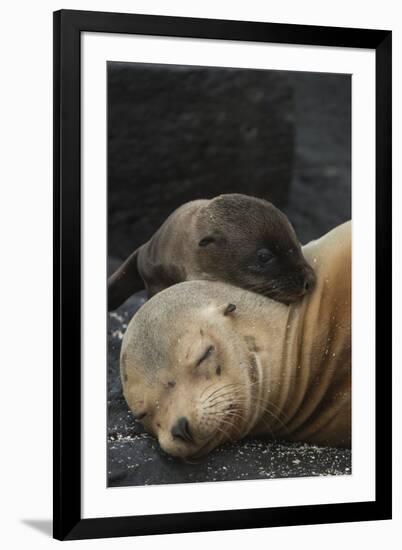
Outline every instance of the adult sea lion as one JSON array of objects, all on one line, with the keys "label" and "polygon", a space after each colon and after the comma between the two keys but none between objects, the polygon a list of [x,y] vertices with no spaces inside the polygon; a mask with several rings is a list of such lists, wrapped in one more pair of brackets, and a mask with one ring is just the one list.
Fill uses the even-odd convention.
[{"label": "adult sea lion", "polygon": [[270,434],[275,438],[333,446],[350,446],[351,440],[351,223],[345,223],[303,248],[304,255],[315,267],[317,279],[315,290],[303,300],[288,307],[261,295],[220,282],[192,281],[172,286],[152,298],[133,317],[123,339],[120,364],[124,396],[130,408],[146,429],[157,437],[162,448],[169,454],[181,457],[200,456],[226,441],[238,439],[250,434]]},{"label": "adult sea lion", "polygon": [[112,310],[116,308],[135,292],[145,287],[149,297],[174,284],[190,280],[215,280],[222,281],[263,294],[281,302],[288,303],[298,300],[313,287],[315,279],[314,272],[303,256],[300,245],[294,230],[286,216],[268,201],[241,194],[225,194],[210,200],[197,200],[184,204],[171,214],[150,240],[133,252],[130,256],[108,280],[108,309]]}]

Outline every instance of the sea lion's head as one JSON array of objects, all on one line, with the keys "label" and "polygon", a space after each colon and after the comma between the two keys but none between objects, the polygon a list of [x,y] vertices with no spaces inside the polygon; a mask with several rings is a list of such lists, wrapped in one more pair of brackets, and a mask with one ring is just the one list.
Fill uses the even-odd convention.
[{"label": "sea lion's head", "polygon": [[[144,427],[157,438],[163,450],[169,454],[183,458],[202,456],[223,442],[241,438],[250,430],[256,404],[253,396],[260,376],[253,356],[236,329],[238,311],[235,304],[227,301],[226,290],[234,289],[234,293],[245,292],[225,284],[202,281],[195,281],[178,284],[159,293],[141,307],[131,321],[124,337],[121,354],[121,376],[124,395],[131,410]],[[210,291],[217,288],[219,292],[213,296]]]},{"label": "sea lion's head", "polygon": [[293,228],[285,214],[268,201],[241,194],[226,194],[214,198],[200,210],[197,221],[197,242],[193,244],[197,255],[197,263],[205,278],[220,280],[259,293],[286,304],[299,300],[314,287],[315,281],[314,271],[304,258],[300,244]]}]

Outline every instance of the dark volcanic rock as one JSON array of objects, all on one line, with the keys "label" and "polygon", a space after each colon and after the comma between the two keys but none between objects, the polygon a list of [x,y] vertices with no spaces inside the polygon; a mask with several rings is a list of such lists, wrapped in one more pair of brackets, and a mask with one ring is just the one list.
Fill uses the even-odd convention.
[{"label": "dark volcanic rock", "polygon": [[125,258],[135,247],[146,241],[173,210],[185,202],[198,198],[210,198],[220,193],[241,192],[269,199],[279,206],[285,205],[293,167],[294,137],[292,91],[283,73],[275,71],[173,66],[109,62],[108,67],[108,223],[109,254]]},{"label": "dark volcanic rock", "polygon": [[289,200],[284,210],[289,217],[302,243],[306,243],[321,236],[334,227],[351,219],[351,76],[338,74],[304,73],[289,72],[287,77],[294,90],[294,95],[296,142],[294,173]]}]

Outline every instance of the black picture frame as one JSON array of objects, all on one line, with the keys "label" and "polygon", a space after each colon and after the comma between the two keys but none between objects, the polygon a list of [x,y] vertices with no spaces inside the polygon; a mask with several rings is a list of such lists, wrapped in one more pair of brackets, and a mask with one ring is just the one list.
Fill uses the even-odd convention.
[{"label": "black picture frame", "polygon": [[[280,526],[390,519],[392,511],[391,416],[391,261],[392,238],[391,219],[391,141],[392,131],[391,108],[391,75],[392,35],[390,31],[280,24],[80,11],[61,10],[54,13],[54,518],[53,533],[55,538],[63,540]],[[374,501],[333,504],[235,510],[124,517],[108,517],[82,520],[81,511],[81,200],[80,174],[81,170],[81,105],[81,59],[80,38],[82,32],[135,34],[180,37],[371,49],[375,50],[376,62],[376,383],[375,403],[376,407],[376,496]]]}]

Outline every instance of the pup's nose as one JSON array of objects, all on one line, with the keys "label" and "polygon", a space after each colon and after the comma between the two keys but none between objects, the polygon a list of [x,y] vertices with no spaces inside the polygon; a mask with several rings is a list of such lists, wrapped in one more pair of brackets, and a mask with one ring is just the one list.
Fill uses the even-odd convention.
[{"label": "pup's nose", "polygon": [[173,438],[180,439],[187,442],[194,442],[193,437],[190,430],[190,425],[188,419],[185,417],[180,417],[177,421],[173,426],[171,430],[171,435],[172,433]]},{"label": "pup's nose", "polygon": [[316,278],[314,271],[310,268],[306,271],[306,274],[304,280],[304,284],[303,288],[305,293],[307,293],[313,290],[314,286],[315,286]]}]

